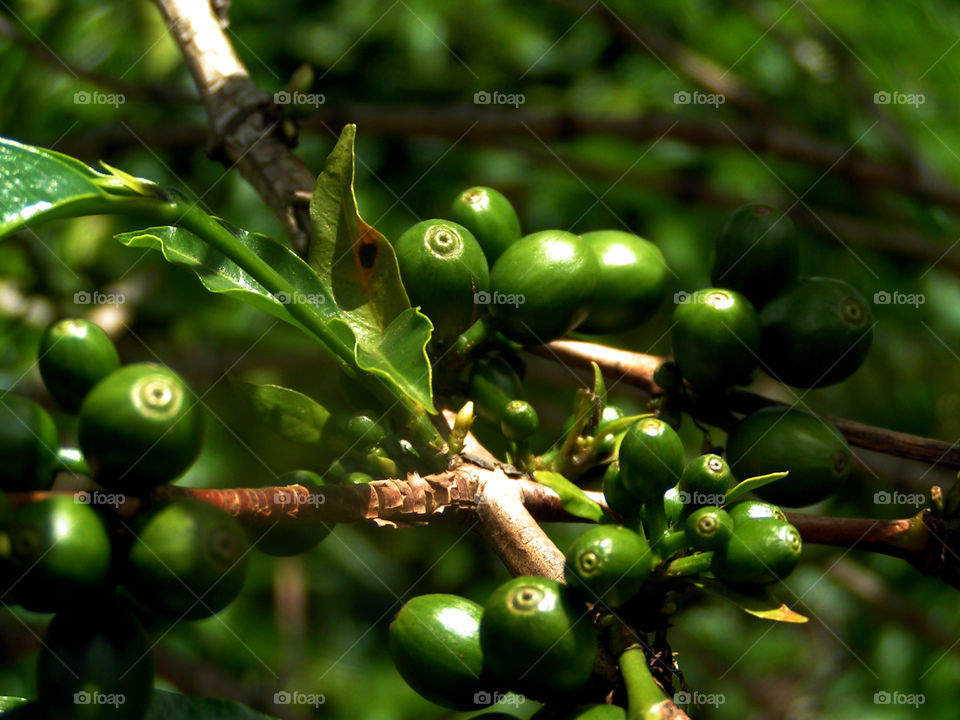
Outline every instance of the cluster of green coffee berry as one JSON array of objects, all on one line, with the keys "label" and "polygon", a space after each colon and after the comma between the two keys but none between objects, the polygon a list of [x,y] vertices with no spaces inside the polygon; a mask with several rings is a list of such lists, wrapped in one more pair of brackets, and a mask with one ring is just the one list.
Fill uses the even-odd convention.
[{"label": "cluster of green coffee berry", "polygon": [[761,367],[776,380],[795,387],[812,388],[833,384],[850,376],[863,363],[872,342],[873,328],[872,314],[862,294],[843,280],[825,277],[797,278],[799,267],[799,246],[792,221],[769,205],[747,205],[735,211],[714,243],[711,277],[715,287],[677,295],[671,335],[674,358],[684,378],[701,393],[710,394],[750,380],[755,368]]},{"label": "cluster of green coffee berry", "polygon": [[412,304],[421,308],[434,324],[434,338],[441,344],[450,343],[488,312],[496,329],[512,341],[528,346],[552,341],[577,327],[581,332],[616,332],[635,326],[650,317],[664,298],[669,270],[658,246],[629,232],[606,230],[577,235],[560,230],[548,230],[521,236],[521,226],[514,208],[503,194],[489,187],[471,187],[460,194],[451,205],[450,220],[433,219],[414,224],[394,243],[402,279]]},{"label": "cluster of green coffee berry", "polygon": [[[403,607],[390,627],[391,649],[396,666],[411,687],[435,703],[458,709],[472,709],[499,698],[508,690],[538,700],[585,690],[590,682],[610,614],[632,619],[646,594],[660,597],[696,576],[744,591],[774,583],[788,576],[798,564],[802,545],[800,535],[776,505],[750,500],[727,503],[726,494],[742,495],[726,462],[717,454],[704,454],[686,462],[681,439],[668,424],[650,415],[634,421],[618,436],[619,449],[603,476],[603,491],[609,508],[618,518],[588,529],[567,549],[563,583],[540,577],[518,577],[497,588],[483,607],[462,597],[438,594],[415,597]],[[559,714],[549,704],[538,717],[589,718],[596,717],[625,718],[623,708],[589,706]]]},{"label": "cluster of green coffee berry", "polygon": [[[238,595],[244,583],[249,545],[247,533],[234,518],[207,503],[181,497],[142,508],[132,519],[118,511],[131,495],[144,503],[146,492],[183,474],[201,450],[204,420],[196,399],[182,378],[166,367],[150,363],[122,365],[111,339],[97,326],[80,318],[57,321],[42,334],[37,361],[46,390],[64,413],[77,419],[63,425],[75,428],[80,450],[60,446],[58,429],[51,415],[33,400],[9,392],[0,397],[0,571],[2,603],[41,613],[56,613],[47,630],[37,669],[38,701],[50,717],[108,717],[141,718],[145,714],[153,679],[150,644],[131,608],[157,619],[194,620],[219,612]],[[51,490],[58,470],[93,477],[97,488],[29,496],[28,492]],[[17,493],[13,504],[6,493]]]}]

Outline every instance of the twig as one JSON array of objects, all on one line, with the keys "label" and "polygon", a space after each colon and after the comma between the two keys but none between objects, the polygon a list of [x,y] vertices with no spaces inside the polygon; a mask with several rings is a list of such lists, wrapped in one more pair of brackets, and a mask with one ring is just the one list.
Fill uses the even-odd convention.
[{"label": "twig", "polygon": [[572,112],[541,112],[518,110],[477,109],[474,105],[440,107],[334,105],[322,107],[302,123],[303,130],[315,130],[355,122],[367,134],[402,138],[414,135],[459,139],[468,131],[471,142],[497,142],[507,136],[527,138],[533,135],[543,140],[561,140],[594,135],[623,138],[643,142],[665,137],[703,147],[745,147],[759,154],[768,154],[793,162],[812,166],[846,178],[867,187],[894,189],[919,199],[960,210],[960,190],[948,182],[930,175],[918,174],[913,167],[876,160],[857,150],[804,133],[799,130],[768,122],[751,123],[732,119],[728,123],[705,122],[668,114],[653,113],[627,118]]},{"label": "twig", "polygon": [[[526,477],[510,478],[501,467],[488,468],[466,462],[454,469],[426,476],[412,474],[406,479],[386,479],[363,484],[328,485],[315,493],[301,485],[254,488],[207,489],[164,486],[155,489],[147,499],[118,495],[115,511],[126,518],[139,512],[144,504],[188,496],[212,504],[248,525],[271,525],[277,522],[373,523],[382,527],[412,526],[432,522],[467,522],[479,519],[480,527],[512,572],[562,577],[563,556],[534,521],[586,522],[564,511],[560,497],[552,490]],[[926,574],[935,575],[952,586],[960,586],[960,538],[942,521],[924,511],[911,518],[888,520],[831,517],[789,513],[788,518],[800,532],[804,542],[853,548],[903,558]],[[14,507],[66,491],[10,492],[7,496]],[[605,507],[602,493],[588,492],[586,496]],[[93,496],[89,501],[98,504],[103,500]]]},{"label": "twig", "polygon": [[290,234],[298,253],[305,254],[309,237],[309,222],[306,207],[293,199],[297,193],[312,193],[316,180],[305,164],[291,152],[284,130],[283,117],[269,96],[259,91],[233,49],[218,18],[214,15],[208,0],[155,0],[182,51],[204,103],[210,123],[215,155],[220,155],[228,167],[234,165],[266,202]]},{"label": "twig", "polygon": [[[617,378],[655,394],[662,392],[653,381],[653,371],[665,358],[617,349],[594,343],[560,340],[541,348],[528,348],[535,354],[574,366],[589,368],[591,362],[596,362],[605,375]],[[841,431],[851,445],[886,454],[950,468],[960,468],[960,447],[938,440],[895,431],[828,415],[822,415]],[[753,393],[736,389],[727,392],[728,409],[740,413],[748,413],[765,406],[787,404]]]}]

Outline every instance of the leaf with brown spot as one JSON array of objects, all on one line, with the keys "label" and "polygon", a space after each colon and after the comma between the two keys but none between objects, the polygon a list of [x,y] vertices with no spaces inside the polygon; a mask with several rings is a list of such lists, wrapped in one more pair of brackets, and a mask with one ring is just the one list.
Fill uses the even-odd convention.
[{"label": "leaf with brown spot", "polygon": [[357,358],[398,385],[410,396],[432,412],[431,367],[425,350],[433,327],[426,317],[411,307],[401,280],[394,249],[387,239],[359,216],[354,190],[354,145],[356,125],[347,125],[342,132],[339,141],[326,160],[324,169],[319,177],[310,205],[312,236],[308,256],[309,264],[332,291],[335,303],[357,340]]}]

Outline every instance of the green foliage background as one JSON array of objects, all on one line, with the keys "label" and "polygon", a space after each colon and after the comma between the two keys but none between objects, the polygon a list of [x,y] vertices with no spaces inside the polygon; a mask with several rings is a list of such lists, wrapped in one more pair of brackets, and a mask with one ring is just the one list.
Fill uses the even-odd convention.
[{"label": "green foliage background", "polygon": [[[676,276],[673,291],[707,285],[710,243],[735,203],[753,201],[841,214],[864,225],[866,239],[907,227],[947,254],[959,236],[956,215],[897,190],[867,187],[840,172],[749,151],[737,138],[745,125],[788,127],[954,185],[960,184],[960,131],[955,119],[960,9],[945,2],[626,2],[590,3],[422,0],[325,2],[237,0],[230,11],[230,38],[263,91],[279,92],[302,62],[317,69],[311,92],[325,97],[315,116],[305,119],[298,154],[316,171],[356,106],[382,118],[373,130],[358,126],[357,196],[362,215],[390,239],[421,218],[442,216],[457,190],[475,183],[496,186],[515,202],[526,230],[628,228],[660,244]],[[121,248],[110,236],[137,227],[135,220],[95,217],[28,230],[0,247],[0,384],[45,400],[34,362],[39,332],[52,317],[90,312],[73,301],[78,290],[123,293],[126,329],[118,339],[124,361],[158,359],[187,375],[209,409],[208,447],[182,484],[216,486],[266,483],[286,470],[313,467],[311,453],[266,433],[231,387],[231,379],[284,383],[337,406],[345,403],[328,363],[307,340],[263,314],[205,293],[193,279],[154,254]],[[163,638],[161,668],[187,664],[202,681],[193,691],[239,698],[273,715],[272,693],[283,688],[326,696],[317,716],[370,719],[460,717],[423,702],[399,679],[386,654],[386,626],[404,599],[422,592],[454,592],[481,601],[507,574],[471,532],[446,526],[399,531],[340,526],[316,551],[293,561],[257,557],[243,598],[216,619],[173,627]],[[953,639],[960,625],[956,592],[894,560],[814,547],[779,594],[813,619],[807,626],[774,626],[703,598],[683,598],[671,637],[691,691],[722,694],[726,702],[694,713],[702,718],[902,718],[914,708],[875,704],[875,692],[922,693],[930,716],[950,717],[958,699],[960,664]],[[144,90],[158,86],[192,94],[192,81],[154,6],[147,2],[29,0],[11,3],[0,15],[23,39],[0,33],[0,134],[110,165],[178,187],[211,212],[249,229],[282,238],[281,227],[240,176],[207,157],[207,122],[201,105],[161,101]],[[803,274],[842,276],[870,298],[878,291],[923,294],[923,305],[876,305],[875,347],[862,371],[841,386],[799,394],[810,408],[952,442],[960,438],[960,289],[949,263],[908,259],[917,238],[902,238],[903,252],[872,248],[814,221],[803,228]],[[662,52],[655,56],[599,13],[606,8],[625,24],[671,39],[714,60],[726,80],[736,76],[757,96],[760,109],[674,103],[674,93],[697,90]],[[875,504],[874,493],[882,489],[913,493],[950,480],[949,474],[861,452],[863,462],[839,497],[814,511],[892,518],[919,508]],[[560,138],[540,138],[534,120],[566,112],[627,121],[654,114],[728,129],[732,140],[716,147],[667,138],[641,142],[572,127]],[[581,374],[529,356],[527,387],[546,425],[537,440],[541,448],[555,441]],[[5,610],[0,625],[14,639],[3,646],[0,692],[30,695],[36,640],[44,617]],[[608,338],[616,346],[666,355],[670,304],[638,331]],[[483,135],[471,123],[489,110],[525,118],[519,132]],[[521,107],[474,105],[477,91],[524,94]],[[918,106],[875,104],[877,91],[923,94]],[[78,104],[76,92],[124,93],[116,104]],[[610,393],[626,409],[638,409],[642,396],[620,385]],[[82,77],[78,67],[133,86],[117,89]],[[458,109],[462,118],[455,133],[432,121]],[[791,393],[760,377],[755,389],[790,400]],[[550,527],[561,548],[576,534],[575,527]],[[702,440],[688,420],[683,431],[691,455]],[[404,119],[411,110],[428,132],[410,132]],[[57,416],[66,438],[73,432],[69,418]],[[311,717],[309,709],[294,708],[290,717]]]}]

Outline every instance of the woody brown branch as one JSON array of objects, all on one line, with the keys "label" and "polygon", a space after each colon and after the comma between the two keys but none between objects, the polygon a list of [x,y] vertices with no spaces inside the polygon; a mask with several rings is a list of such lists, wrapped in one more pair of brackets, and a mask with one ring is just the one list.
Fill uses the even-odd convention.
[{"label": "woody brown branch", "polygon": [[[658,395],[663,392],[653,380],[653,372],[666,358],[612,348],[598,344],[576,341],[554,341],[541,348],[530,348],[530,351],[543,357],[574,366],[590,368],[592,362],[596,362],[604,374],[640,388],[653,395]],[[836,426],[851,445],[876,452],[950,468],[960,468],[960,447],[943,441],[899,432],[829,415],[821,415]],[[746,414],[766,406],[786,404],[779,401],[746,391],[734,389],[726,393],[727,409],[740,414]]]},{"label": "woody brown branch", "polygon": [[293,200],[299,194],[311,194],[315,185],[315,178],[305,164],[295,156],[285,141],[282,115],[276,109],[270,96],[260,92],[236,54],[208,0],[155,0],[169,29],[179,45],[202,99],[209,119],[212,138],[213,155],[223,160],[228,167],[235,166],[268,205],[290,234],[298,253],[305,254],[309,235],[309,224],[303,204]]},{"label": "woody brown branch", "polygon": [[[387,479],[361,484],[339,484],[310,489],[301,485],[254,488],[205,489],[170,486],[157,487],[147,499],[121,495],[116,510],[121,516],[132,516],[141,510],[144,504],[180,497],[192,497],[218,507],[247,525],[268,525],[278,522],[372,523],[386,527],[414,526],[432,522],[465,522],[484,521],[484,513],[500,522],[512,515],[515,521],[504,525],[499,535],[517,540],[517,535],[507,528],[519,529],[526,555],[541,555],[549,560],[534,573],[554,577],[562,573],[563,558],[546,536],[539,537],[507,497],[512,497],[534,520],[542,522],[587,522],[564,511],[560,497],[554,491],[526,477],[510,478],[499,468],[491,469],[465,462],[455,469],[424,476],[412,474],[406,479]],[[789,513],[787,519],[799,529],[804,542],[854,548],[900,557],[931,570],[948,559],[935,560],[945,552],[943,523],[925,511],[914,517],[892,520],[845,518]],[[50,496],[60,491],[7,493],[12,505],[16,506]],[[602,493],[587,491],[588,497],[606,508]],[[540,560],[528,559],[524,571],[530,571]],[[490,513],[489,507],[507,507],[507,511]],[[517,572],[519,560],[512,560],[507,566]]]}]

